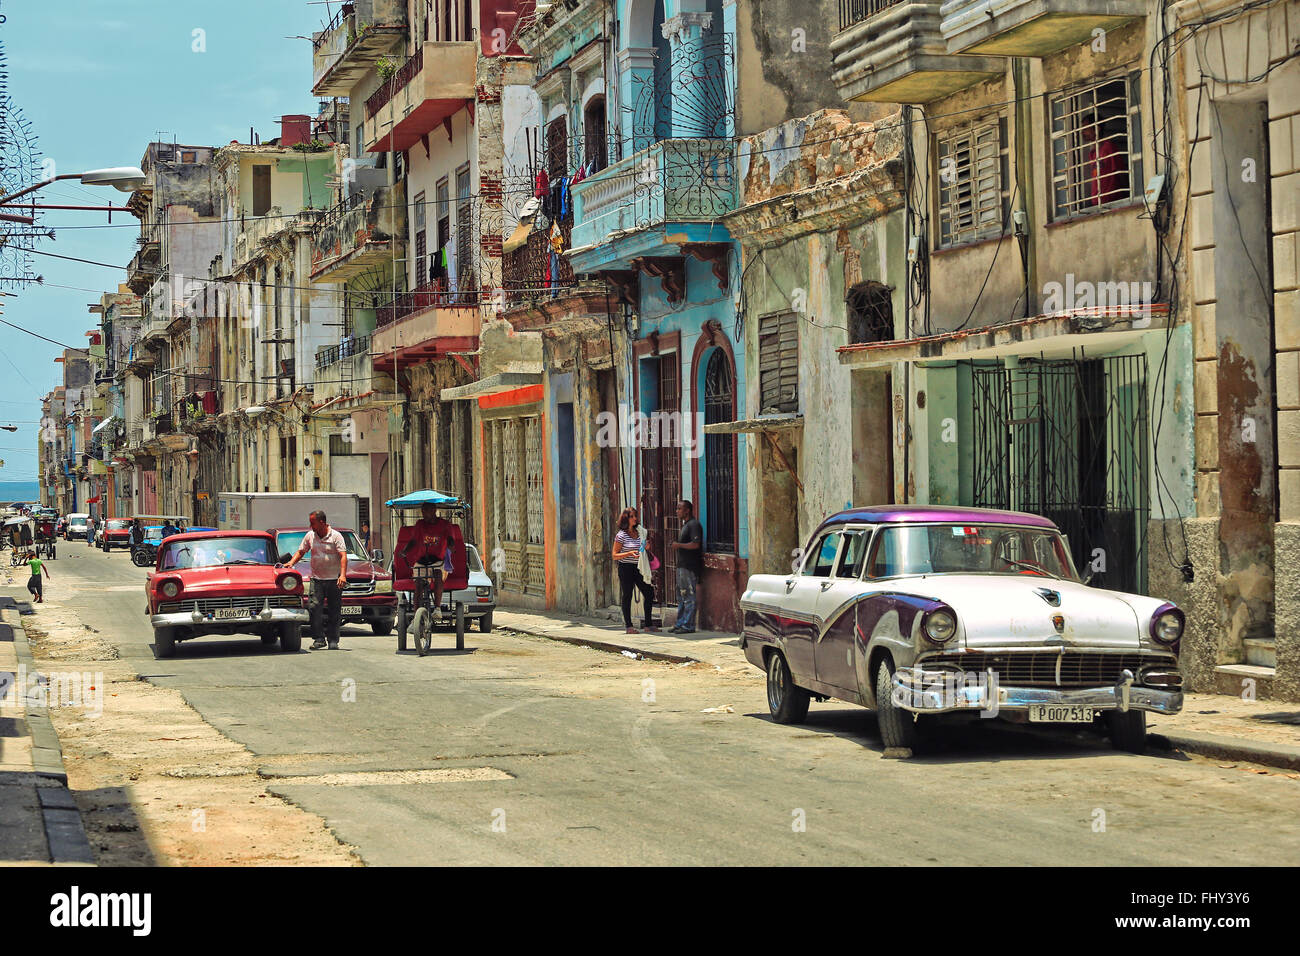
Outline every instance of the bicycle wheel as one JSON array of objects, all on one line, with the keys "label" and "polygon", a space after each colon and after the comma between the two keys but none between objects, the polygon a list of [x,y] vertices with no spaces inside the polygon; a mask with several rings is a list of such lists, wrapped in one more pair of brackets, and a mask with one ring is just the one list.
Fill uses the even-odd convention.
[{"label": "bicycle wheel", "polygon": [[412,635],[418,655],[422,657],[426,655],[429,649],[431,641],[432,624],[431,613],[427,607],[421,607],[416,610],[411,626]]}]

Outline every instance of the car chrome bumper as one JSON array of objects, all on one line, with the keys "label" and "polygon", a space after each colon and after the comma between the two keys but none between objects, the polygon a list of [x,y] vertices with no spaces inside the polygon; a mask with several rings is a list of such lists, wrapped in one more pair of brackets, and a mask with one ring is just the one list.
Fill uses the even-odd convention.
[{"label": "car chrome bumper", "polygon": [[311,621],[307,609],[273,608],[265,608],[245,617],[220,619],[194,611],[151,615],[150,622],[153,627],[168,626],[198,626],[208,624],[218,625],[299,623],[307,624]]},{"label": "car chrome bumper", "polygon": [[1182,710],[1183,694],[1181,690],[1166,690],[1138,685],[1128,670],[1114,686],[1072,689],[1007,686],[986,674],[978,674],[978,681],[971,682],[964,679],[965,675],[953,675],[961,679],[945,682],[942,677],[936,679],[936,672],[902,667],[895,672],[892,699],[896,706],[917,714],[932,714],[965,711],[1005,710],[1010,712],[1027,711],[1031,705],[1046,704],[1085,707],[1106,711],[1147,711],[1174,715]]}]

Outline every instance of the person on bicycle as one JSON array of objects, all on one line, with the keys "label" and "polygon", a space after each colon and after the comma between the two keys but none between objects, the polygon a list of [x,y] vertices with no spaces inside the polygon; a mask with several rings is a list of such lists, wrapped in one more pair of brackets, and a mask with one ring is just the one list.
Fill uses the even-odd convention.
[{"label": "person on bicycle", "polygon": [[403,552],[403,556],[409,564],[440,565],[433,571],[433,608],[435,615],[440,615],[444,581],[453,569],[451,539],[454,525],[438,515],[436,507],[431,504],[423,504],[421,511],[422,517],[414,526],[416,530]]}]

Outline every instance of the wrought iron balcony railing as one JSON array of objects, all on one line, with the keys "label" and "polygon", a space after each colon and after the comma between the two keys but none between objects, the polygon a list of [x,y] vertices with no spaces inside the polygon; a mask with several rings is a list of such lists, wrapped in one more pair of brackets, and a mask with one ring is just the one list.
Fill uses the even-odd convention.
[{"label": "wrought iron balcony railing", "polygon": [[839,30],[844,30],[853,25],[867,20],[886,9],[899,3],[904,0],[839,0]]},{"label": "wrought iron balcony railing", "polygon": [[397,294],[389,304],[376,309],[376,328],[383,328],[414,314],[433,308],[465,307],[476,306],[479,302],[480,294],[473,280],[469,282],[470,288],[450,292],[446,279],[438,279],[410,291]]},{"label": "wrought iron balcony railing", "polygon": [[319,348],[316,354],[316,366],[318,370],[323,370],[344,359],[369,352],[371,339],[370,335],[361,335],[347,338],[336,345]]}]

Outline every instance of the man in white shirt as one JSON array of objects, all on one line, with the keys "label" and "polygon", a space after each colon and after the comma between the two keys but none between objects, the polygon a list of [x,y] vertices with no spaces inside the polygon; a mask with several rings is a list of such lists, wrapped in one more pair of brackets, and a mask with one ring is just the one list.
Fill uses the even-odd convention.
[{"label": "man in white shirt", "polygon": [[298,550],[286,564],[290,567],[295,566],[306,552],[310,551],[311,577],[311,617],[314,641],[310,648],[317,650],[327,648],[333,650],[338,649],[341,618],[341,596],[346,585],[347,555],[346,541],[339,532],[329,527],[324,511],[316,510],[308,516],[311,529],[304,537]]}]

